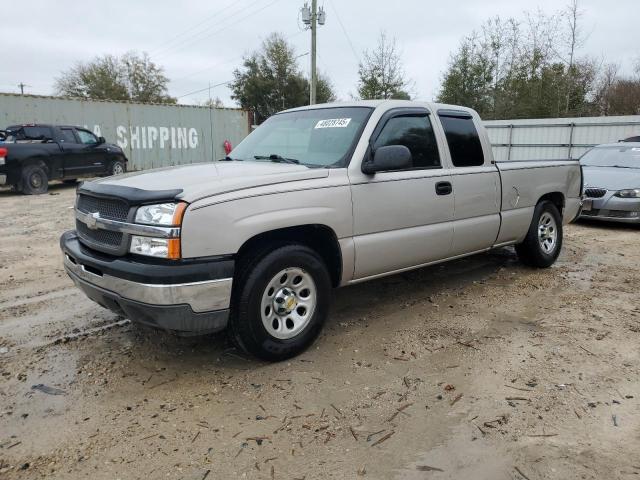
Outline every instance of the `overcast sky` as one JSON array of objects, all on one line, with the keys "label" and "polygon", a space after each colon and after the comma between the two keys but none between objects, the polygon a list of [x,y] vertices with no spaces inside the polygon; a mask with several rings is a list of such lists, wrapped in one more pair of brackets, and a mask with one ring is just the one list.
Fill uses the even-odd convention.
[{"label": "overcast sky", "polygon": [[[208,96],[208,91],[187,95],[191,92],[229,81],[235,68],[240,65],[243,55],[255,49],[270,32],[279,31],[294,45],[300,56],[309,53],[310,32],[301,30],[298,14],[304,0],[111,0],[107,1],[31,0],[24,6],[8,0],[0,0],[4,6],[0,34],[1,54],[0,91],[19,92],[18,83],[26,83],[25,93],[52,95],[54,78],[78,61],[85,61],[102,54],[121,54],[130,50],[147,51],[156,63],[163,66],[170,80],[170,94],[179,97],[181,103],[204,101]],[[524,10],[540,9],[551,14],[563,6],[563,0],[318,0],[327,12],[327,23],[318,30],[318,67],[331,78],[340,99],[346,99],[355,92],[358,59],[363,49],[374,47],[381,28],[396,38],[402,51],[406,73],[414,82],[413,93],[419,99],[432,99],[437,92],[441,75],[446,67],[450,52],[455,49],[463,36],[480,27],[484,20],[494,15],[521,17]],[[607,61],[621,63],[624,72],[630,72],[634,58],[640,57],[640,30],[638,26],[638,0],[580,0],[580,8],[585,12],[581,23],[589,36],[581,52]],[[226,106],[234,106],[228,87],[221,85],[213,88],[213,95],[221,98]],[[309,74],[309,58],[308,54],[299,58],[301,69]]]}]

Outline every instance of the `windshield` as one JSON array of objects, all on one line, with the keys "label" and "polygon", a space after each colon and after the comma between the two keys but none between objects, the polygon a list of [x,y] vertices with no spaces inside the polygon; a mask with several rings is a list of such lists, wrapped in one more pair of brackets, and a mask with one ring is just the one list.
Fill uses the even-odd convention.
[{"label": "windshield", "polygon": [[372,110],[366,107],[337,107],[331,108],[304,110],[274,115],[267,120],[236,147],[229,155],[229,159],[234,160],[298,163],[311,167],[341,167],[346,165],[348,154],[359,136]]},{"label": "windshield", "polygon": [[581,164],[585,166],[608,167],[631,168],[640,169],[640,147],[636,146],[622,146],[595,148],[587,152],[580,160]]}]

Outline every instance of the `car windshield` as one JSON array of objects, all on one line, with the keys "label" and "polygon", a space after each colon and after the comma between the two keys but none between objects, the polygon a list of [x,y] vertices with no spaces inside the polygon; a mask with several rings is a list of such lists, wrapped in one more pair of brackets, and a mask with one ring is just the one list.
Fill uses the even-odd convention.
[{"label": "car windshield", "polygon": [[272,116],[240,143],[226,159],[233,160],[256,161],[269,161],[281,163],[297,163],[310,167],[341,167],[346,165],[348,154],[359,136],[372,110],[367,107],[336,107],[296,111],[283,113]]},{"label": "car windshield", "polygon": [[595,148],[587,152],[580,160],[581,164],[585,166],[607,167],[630,168],[640,169],[640,146],[621,146],[603,147]]}]

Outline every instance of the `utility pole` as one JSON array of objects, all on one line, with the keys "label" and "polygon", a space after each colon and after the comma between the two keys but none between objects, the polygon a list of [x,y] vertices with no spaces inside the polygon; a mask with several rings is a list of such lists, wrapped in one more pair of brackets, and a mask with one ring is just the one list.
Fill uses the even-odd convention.
[{"label": "utility pole", "polygon": [[311,70],[310,101],[310,105],[316,104],[317,75],[316,68],[317,44],[316,45],[317,29],[317,0],[312,0],[311,30]]},{"label": "utility pole", "polygon": [[310,105],[314,105],[316,103],[317,81],[317,72],[316,68],[317,58],[317,29],[318,25],[324,25],[326,21],[326,14],[322,6],[318,11],[317,4],[317,0],[311,0],[311,9],[306,2],[301,10],[301,14],[303,23],[310,26],[311,34],[311,61],[310,84]]},{"label": "utility pole", "polygon": [[21,91],[21,95],[24,95],[24,88],[30,86],[26,84],[25,84],[22,82],[17,85],[19,86]]}]

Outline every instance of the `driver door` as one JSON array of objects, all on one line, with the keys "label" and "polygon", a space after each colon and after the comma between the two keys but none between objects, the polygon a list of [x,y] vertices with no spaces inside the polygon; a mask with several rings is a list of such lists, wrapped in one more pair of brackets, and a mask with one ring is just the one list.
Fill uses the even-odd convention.
[{"label": "driver door", "polygon": [[376,148],[388,145],[404,145],[412,152],[412,167],[405,170],[380,171],[371,176],[356,171],[351,175],[354,225],[355,263],[354,279],[361,279],[393,272],[425,264],[448,257],[452,246],[454,203],[450,171],[443,166],[429,112],[423,108],[397,108],[384,114],[373,133],[367,155],[373,155]]},{"label": "driver door", "polygon": [[64,165],[65,177],[84,176],[106,172],[105,155],[97,137],[88,130],[81,129],[61,128],[62,137],[61,140],[61,145],[65,154],[65,161]]}]

